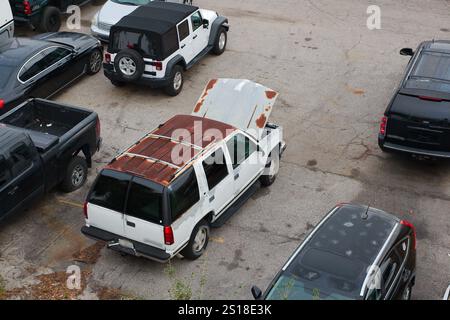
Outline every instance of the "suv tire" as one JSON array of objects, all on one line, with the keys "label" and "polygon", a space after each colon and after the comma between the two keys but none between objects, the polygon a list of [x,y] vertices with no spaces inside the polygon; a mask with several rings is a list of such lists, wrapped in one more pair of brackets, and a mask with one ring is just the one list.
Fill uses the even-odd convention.
[{"label": "suv tire", "polygon": [[204,252],[208,244],[209,239],[210,227],[207,221],[201,220],[195,227],[192,233],[189,241],[187,245],[181,252],[184,257],[189,260],[195,260],[199,258]]},{"label": "suv tire", "polygon": [[61,26],[61,13],[58,8],[51,6],[47,6],[43,11],[40,21],[39,30],[44,33],[49,32],[58,32]]},{"label": "suv tire", "polygon": [[[277,152],[275,148],[269,155],[269,158],[268,162],[265,167],[266,174],[265,174],[260,177],[260,181],[262,186],[267,187],[273,184],[276,179],[279,170],[280,158],[279,152]],[[272,158],[271,156],[273,153],[274,157]]]},{"label": "suv tire", "polygon": [[71,192],[76,190],[82,187],[86,181],[88,172],[87,164],[85,159],[79,156],[77,156],[72,159],[67,167],[65,177],[61,185],[61,189],[65,192]]},{"label": "suv tire", "polygon": [[92,51],[88,59],[86,72],[88,75],[92,75],[96,74],[100,71],[102,67],[103,57],[103,53],[99,50],[95,49],[97,50]]},{"label": "suv tire", "polygon": [[184,80],[183,67],[179,65],[175,65],[173,69],[172,70],[169,80],[169,84],[165,87],[165,92],[170,96],[177,96],[182,90],[184,84]]},{"label": "suv tire", "polygon": [[225,51],[227,43],[227,32],[225,28],[223,27],[222,26],[219,30],[217,37],[215,41],[213,49],[213,53],[216,55],[220,55]]},{"label": "suv tire", "polygon": [[117,54],[114,60],[114,67],[120,78],[123,81],[129,82],[137,80],[142,76],[145,68],[145,64],[142,55],[136,51],[131,49],[124,49]]}]

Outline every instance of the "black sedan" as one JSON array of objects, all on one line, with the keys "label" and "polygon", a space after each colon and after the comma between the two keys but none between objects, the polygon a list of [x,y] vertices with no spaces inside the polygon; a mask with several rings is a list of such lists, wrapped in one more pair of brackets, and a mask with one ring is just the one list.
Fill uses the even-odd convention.
[{"label": "black sedan", "polygon": [[22,102],[29,98],[48,98],[71,84],[77,79],[85,74],[96,74],[101,70],[103,55],[102,47],[98,40],[90,36],[77,33],[61,32],[43,34],[33,38],[13,38],[0,46],[0,114],[5,113]]},{"label": "black sedan", "polygon": [[414,226],[408,221],[399,219],[392,215],[377,209],[359,205],[342,204],[335,207],[319,224],[309,235],[283,267],[264,294],[256,287],[251,288],[255,299],[278,300],[377,300],[410,299],[415,280],[416,250],[416,238]]},{"label": "black sedan", "polygon": [[378,139],[380,148],[384,151],[400,152],[428,158],[450,158],[450,41],[424,41],[415,51],[410,48],[405,48],[400,51],[400,55],[411,57],[400,85],[390,102],[381,121]]}]

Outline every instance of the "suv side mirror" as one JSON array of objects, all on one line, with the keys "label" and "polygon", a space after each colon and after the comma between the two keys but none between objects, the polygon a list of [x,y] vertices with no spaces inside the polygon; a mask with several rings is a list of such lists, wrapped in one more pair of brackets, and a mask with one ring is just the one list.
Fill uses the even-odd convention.
[{"label": "suv side mirror", "polygon": [[209,26],[209,21],[210,20],[204,19],[202,20],[203,28],[207,29]]},{"label": "suv side mirror", "polygon": [[256,286],[252,286],[251,290],[253,297],[257,300],[261,299],[262,295],[262,293],[261,289],[260,289]]},{"label": "suv side mirror", "polygon": [[404,48],[400,50],[400,55],[407,56],[413,56],[414,54],[414,53],[413,49],[409,48]]}]

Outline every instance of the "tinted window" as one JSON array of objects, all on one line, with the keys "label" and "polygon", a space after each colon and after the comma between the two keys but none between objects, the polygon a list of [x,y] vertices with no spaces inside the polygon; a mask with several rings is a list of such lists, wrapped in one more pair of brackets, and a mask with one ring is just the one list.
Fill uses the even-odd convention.
[{"label": "tinted window", "polygon": [[158,41],[152,37],[149,37],[149,35],[142,33],[131,32],[125,31],[114,32],[113,45],[113,50],[118,51],[128,48],[129,49],[133,49],[137,51],[143,55],[147,57],[147,56],[153,59],[157,58],[160,50],[159,49]]},{"label": "tinted window", "polygon": [[246,160],[256,149],[256,145],[247,137],[241,134],[237,134],[227,142],[228,151],[229,151],[231,158],[233,162],[233,169],[237,168],[240,164]]},{"label": "tinted window", "polygon": [[123,212],[125,199],[129,182],[130,177],[126,175],[109,171],[103,171],[97,181],[91,192],[89,200],[90,203],[112,210],[119,212]]},{"label": "tinted window", "polygon": [[177,30],[176,28],[172,28],[169,32],[164,35],[164,55],[163,59],[169,56],[177,50],[179,49],[179,44]]},{"label": "tinted window", "polygon": [[162,194],[159,192],[151,188],[151,187],[146,180],[139,178],[135,178],[131,186],[128,200],[126,214],[147,221],[155,223],[162,224]]},{"label": "tinted window", "polygon": [[200,200],[197,179],[195,174],[195,170],[192,168],[180,177],[174,182],[170,188],[170,204],[172,215],[172,221],[175,221],[179,216],[185,212]]},{"label": "tinted window", "polygon": [[178,30],[179,36],[180,41],[184,40],[185,38],[189,36],[189,24],[187,20],[183,22],[178,26]]},{"label": "tinted window", "polygon": [[207,180],[208,184],[209,190],[211,190],[221,182],[228,174],[228,170],[222,148],[220,148],[209,157],[203,162],[203,166]]},{"label": "tinted window", "polygon": [[10,155],[11,167],[11,171],[13,176],[17,176],[21,174],[25,170],[31,166],[32,162],[32,155],[29,149],[29,147],[23,142],[13,147],[9,151]]},{"label": "tinted window", "polygon": [[426,77],[445,80],[450,81],[450,55],[441,53],[433,52],[426,52],[421,55],[415,67],[412,76]]},{"label": "tinted window", "polygon": [[393,250],[389,256],[384,260],[380,267],[380,271],[382,272],[382,282],[383,286],[387,293],[391,286],[400,267],[401,263],[401,259],[397,251]]},{"label": "tinted window", "polygon": [[202,26],[202,19],[201,15],[199,11],[196,11],[191,17],[192,24],[193,28],[194,31],[198,29],[198,28]]},{"label": "tinted window", "polygon": [[25,64],[20,73],[19,77],[21,81],[26,81],[32,78],[38,74],[42,71],[52,66],[56,63],[69,55],[70,55],[71,51],[65,48],[59,47],[53,47],[44,50],[29,61]]},{"label": "tinted window", "polygon": [[0,188],[1,188],[6,185],[6,184],[10,179],[10,173],[8,169],[7,170],[7,165],[5,160],[0,158]]}]

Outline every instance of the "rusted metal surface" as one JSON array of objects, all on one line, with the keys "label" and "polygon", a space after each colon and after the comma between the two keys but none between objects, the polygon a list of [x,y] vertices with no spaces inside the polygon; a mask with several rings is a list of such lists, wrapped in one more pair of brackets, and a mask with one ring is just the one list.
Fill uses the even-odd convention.
[{"label": "rusted metal surface", "polygon": [[260,139],[264,131],[265,126],[273,109],[278,93],[266,87],[249,80],[223,79],[216,79],[210,81],[200,98],[193,111],[192,115],[212,119],[226,123],[247,132],[257,139]]},{"label": "rusted metal surface", "polygon": [[170,119],[163,125],[146,136],[115,159],[107,168],[118,171],[125,172],[144,177],[157,183],[164,185],[168,185],[173,179],[176,173],[192,160],[196,156],[213,143],[224,138],[237,129],[234,127],[214,120],[188,115],[179,115]]}]

